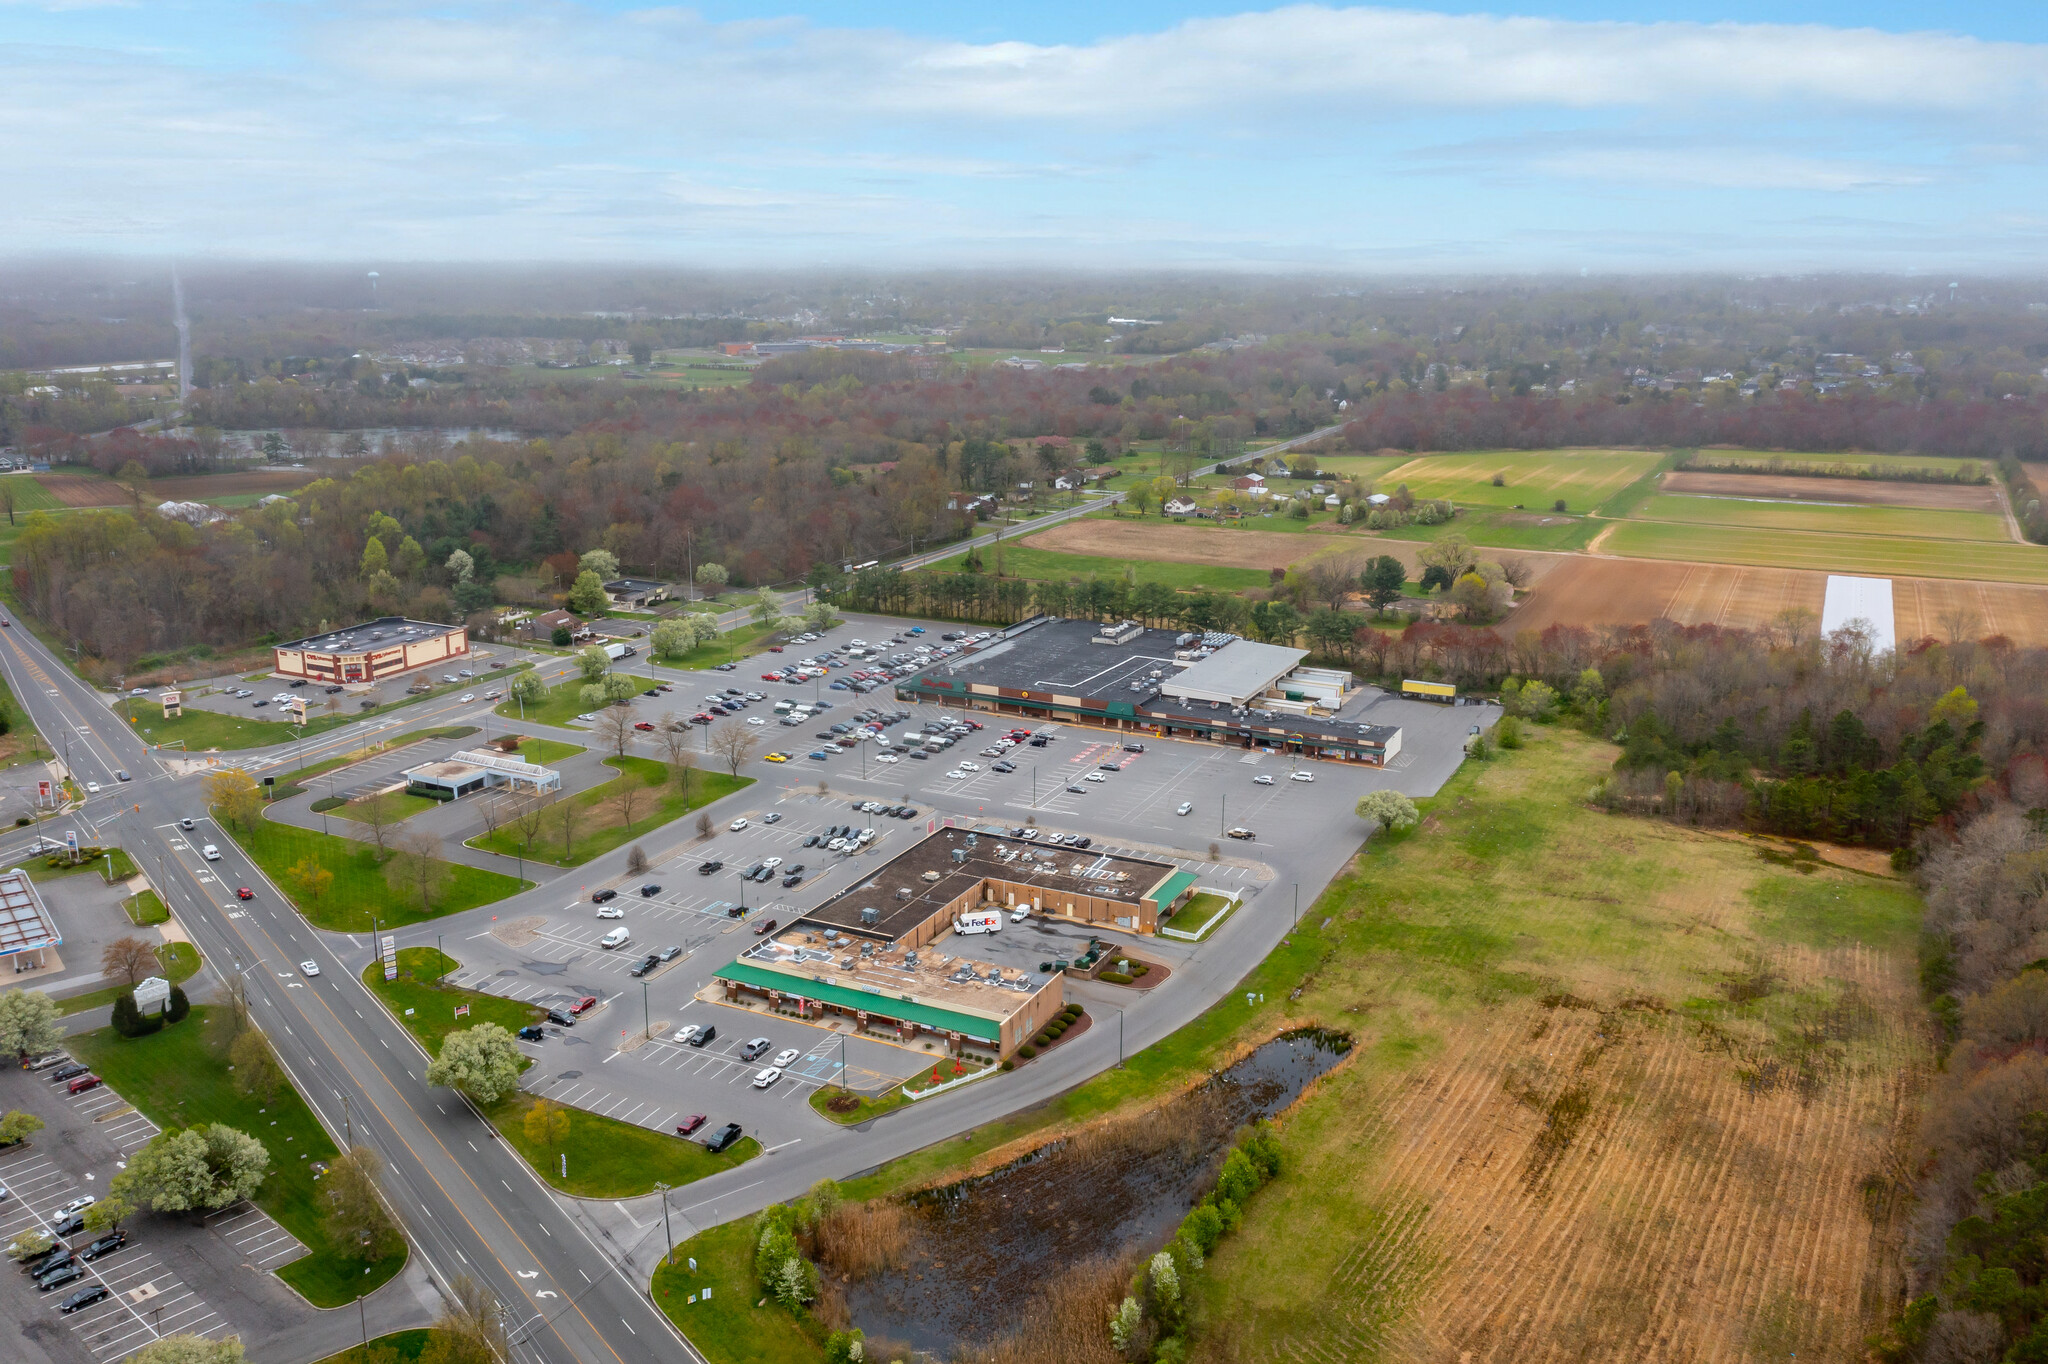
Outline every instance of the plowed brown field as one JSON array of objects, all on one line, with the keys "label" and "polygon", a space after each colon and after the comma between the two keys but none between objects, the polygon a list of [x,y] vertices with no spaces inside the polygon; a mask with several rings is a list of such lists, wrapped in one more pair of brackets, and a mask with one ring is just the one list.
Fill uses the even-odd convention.
[{"label": "plowed brown field", "polygon": [[91,507],[132,506],[132,499],[126,489],[110,480],[63,473],[36,474],[35,481],[66,507]]},{"label": "plowed brown field", "polygon": [[149,488],[151,494],[165,500],[203,501],[212,498],[253,493],[262,494],[288,492],[323,476],[315,470],[269,469],[253,469],[218,473],[168,477],[151,481]]},{"label": "plowed brown field", "polygon": [[1990,485],[1960,485],[1837,478],[1674,471],[1664,474],[1660,487],[1663,493],[1860,505],[1871,505],[1999,512],[2001,505],[1996,488]]}]

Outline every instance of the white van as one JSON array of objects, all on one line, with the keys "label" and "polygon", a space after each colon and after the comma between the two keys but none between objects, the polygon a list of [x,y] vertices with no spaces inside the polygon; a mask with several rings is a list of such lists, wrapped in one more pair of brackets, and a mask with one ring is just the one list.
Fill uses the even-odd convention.
[{"label": "white van", "polygon": [[786,699],[777,701],[773,707],[774,713],[781,715],[789,713],[794,708],[794,703]]},{"label": "white van", "polygon": [[1004,914],[999,910],[969,912],[955,918],[954,929],[957,934],[968,935],[1000,932],[1004,922]]},{"label": "white van", "polygon": [[599,941],[599,946],[606,950],[612,950],[627,944],[630,940],[629,930],[623,926],[618,926],[606,933]]},{"label": "white van", "polygon": [[217,847],[211,844],[208,844],[203,847],[202,854],[203,858],[208,861],[219,860],[221,855]]}]

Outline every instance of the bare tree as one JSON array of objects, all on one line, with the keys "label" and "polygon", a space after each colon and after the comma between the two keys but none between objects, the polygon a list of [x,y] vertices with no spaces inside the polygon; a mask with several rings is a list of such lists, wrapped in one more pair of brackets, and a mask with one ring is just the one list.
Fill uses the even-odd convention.
[{"label": "bare tree", "polygon": [[1359,566],[1353,558],[1337,554],[1323,554],[1309,561],[1300,572],[1311,598],[1322,601],[1332,609],[1340,609],[1347,597],[1356,590]]},{"label": "bare tree", "polygon": [[742,723],[728,723],[713,731],[711,738],[711,750],[727,763],[733,776],[737,777],[739,767],[749,759],[760,742],[758,735]]},{"label": "bare tree", "polygon": [[633,823],[634,810],[638,805],[644,789],[638,778],[629,773],[618,777],[618,788],[612,799],[620,814],[622,824],[629,833]]},{"label": "bare tree", "polygon": [[559,799],[550,808],[552,812],[552,821],[561,831],[563,846],[563,858],[567,858],[572,852],[574,839],[582,814],[580,803],[573,799]]},{"label": "bare tree", "polygon": [[627,866],[628,873],[635,876],[644,875],[647,870],[649,862],[643,848],[636,843],[629,851]]},{"label": "bare tree", "polygon": [[1946,607],[1938,613],[1937,619],[1944,630],[1951,645],[1976,638],[1981,627],[1982,617],[1977,610],[1965,603],[1957,602]]},{"label": "bare tree", "polygon": [[696,830],[700,838],[707,838],[713,835],[713,822],[711,816],[707,813],[700,813],[696,823]]},{"label": "bare tree", "polygon": [[392,808],[385,795],[381,793],[368,799],[355,802],[353,817],[367,828],[371,839],[381,854],[390,852],[389,838],[392,821]]},{"label": "bare tree", "polygon": [[393,859],[386,869],[387,880],[395,887],[417,892],[423,913],[431,913],[433,897],[446,882],[451,868],[442,858],[442,841],[438,835],[421,831],[408,835],[398,843]]},{"label": "bare tree", "polygon": [[633,713],[629,707],[617,706],[607,706],[600,714],[594,728],[603,746],[611,750],[615,757],[625,757],[636,735]]},{"label": "bare tree", "polygon": [[109,943],[103,951],[101,963],[102,972],[107,978],[120,980],[132,987],[143,979],[156,974],[161,966],[154,947],[144,939],[133,936],[125,936]]},{"label": "bare tree", "polygon": [[685,800],[688,799],[690,773],[695,766],[696,755],[689,747],[692,735],[690,726],[671,713],[664,716],[659,736],[670,770],[670,780],[678,785]]},{"label": "bare tree", "polygon": [[1499,565],[1507,582],[1517,589],[1527,589],[1532,579],[1532,569],[1528,560],[1519,558],[1505,558],[1500,561]]},{"label": "bare tree", "polygon": [[511,826],[520,840],[523,855],[530,856],[532,845],[541,832],[551,801],[536,793],[528,798],[511,820]]}]

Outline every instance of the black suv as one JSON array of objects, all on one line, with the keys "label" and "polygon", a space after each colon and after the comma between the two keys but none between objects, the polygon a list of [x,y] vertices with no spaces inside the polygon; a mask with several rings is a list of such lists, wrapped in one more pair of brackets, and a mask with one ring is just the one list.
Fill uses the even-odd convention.
[{"label": "black suv", "polygon": [[696,1048],[701,1048],[717,1037],[717,1029],[715,1025],[708,1025],[689,1039],[687,1045]]},{"label": "black suv", "polygon": [[549,1009],[546,1016],[548,1021],[563,1027],[573,1027],[575,1023],[574,1019],[562,1010],[556,1009]]},{"label": "black suv", "polygon": [[590,898],[593,903],[603,904],[617,897],[617,890],[610,888],[604,888],[592,893]]},{"label": "black suv", "polygon": [[50,1073],[51,1082],[67,1081],[89,1072],[89,1067],[81,1063],[73,1062],[58,1068]]},{"label": "black suv", "polygon": [[662,888],[658,883],[646,883],[639,888],[639,894],[644,898],[650,898],[660,893]]},{"label": "black suv", "polygon": [[721,1153],[741,1138],[742,1130],[738,1123],[728,1123],[705,1138],[703,1144],[709,1152],[714,1154]]}]

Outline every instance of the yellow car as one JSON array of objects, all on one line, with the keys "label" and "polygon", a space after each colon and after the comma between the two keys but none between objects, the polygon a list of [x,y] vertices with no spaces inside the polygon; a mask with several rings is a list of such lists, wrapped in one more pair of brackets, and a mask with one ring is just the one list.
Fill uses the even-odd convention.
[{"label": "yellow car", "polygon": [[782,752],[772,752],[766,755],[766,761],[777,763],[787,762],[792,758],[790,754]]}]

